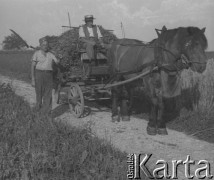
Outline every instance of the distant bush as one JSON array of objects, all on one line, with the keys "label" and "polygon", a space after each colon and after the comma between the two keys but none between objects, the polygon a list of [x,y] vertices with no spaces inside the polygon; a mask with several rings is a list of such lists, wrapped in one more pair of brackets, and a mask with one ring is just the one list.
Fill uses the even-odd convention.
[{"label": "distant bush", "polygon": [[5,37],[2,43],[3,44],[2,48],[5,50],[21,49],[24,47],[25,47],[25,45],[23,41],[18,37],[14,34],[12,34],[10,35]]}]

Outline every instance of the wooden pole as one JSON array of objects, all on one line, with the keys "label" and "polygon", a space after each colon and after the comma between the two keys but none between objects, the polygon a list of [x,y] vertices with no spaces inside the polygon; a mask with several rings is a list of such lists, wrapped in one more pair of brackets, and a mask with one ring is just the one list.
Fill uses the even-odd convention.
[{"label": "wooden pole", "polygon": [[125,32],[124,27],[122,21],[121,24],[121,29],[123,38],[125,38]]},{"label": "wooden pole", "polygon": [[69,23],[69,27],[71,27],[70,15],[68,11],[68,17]]}]

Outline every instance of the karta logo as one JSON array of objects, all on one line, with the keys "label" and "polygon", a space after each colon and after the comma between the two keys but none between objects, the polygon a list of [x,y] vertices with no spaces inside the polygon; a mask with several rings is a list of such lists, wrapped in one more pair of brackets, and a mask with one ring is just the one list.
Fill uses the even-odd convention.
[{"label": "karta logo", "polygon": [[[153,179],[164,179],[162,178],[171,179],[179,179],[177,172],[178,165],[183,165],[184,169],[184,175],[187,179],[191,179],[195,178],[200,179],[212,179],[213,177],[210,172],[211,168],[211,167],[210,163],[206,160],[199,160],[196,164],[194,160],[191,160],[190,155],[187,155],[186,160],[173,160],[170,162],[172,166],[171,173],[170,175],[169,172],[169,163],[164,160],[157,160],[154,166],[152,166],[156,168],[151,172],[148,168],[147,165],[152,155],[153,154],[129,154],[127,157],[128,168],[127,177],[129,179],[141,179],[140,172],[143,171],[143,172],[148,178]],[[196,169],[193,175],[190,173],[191,167],[191,165],[196,167],[193,169]]]}]

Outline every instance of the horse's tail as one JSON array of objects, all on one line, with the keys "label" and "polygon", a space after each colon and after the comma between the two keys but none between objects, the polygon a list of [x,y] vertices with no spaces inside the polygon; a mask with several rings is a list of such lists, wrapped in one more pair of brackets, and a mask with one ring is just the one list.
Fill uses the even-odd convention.
[{"label": "horse's tail", "polygon": [[109,65],[109,71],[111,75],[115,74],[117,70],[116,71],[115,62],[116,64],[115,50],[116,48],[115,43],[112,43],[110,48],[108,49],[107,53],[107,57]]}]

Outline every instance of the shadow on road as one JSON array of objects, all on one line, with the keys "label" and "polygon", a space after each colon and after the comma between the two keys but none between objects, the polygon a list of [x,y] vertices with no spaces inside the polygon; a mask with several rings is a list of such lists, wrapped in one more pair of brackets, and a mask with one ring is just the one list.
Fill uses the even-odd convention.
[{"label": "shadow on road", "polygon": [[60,105],[56,107],[56,108],[52,110],[52,117],[55,118],[63,114],[68,111],[69,111],[69,107],[68,104],[60,104]]}]

